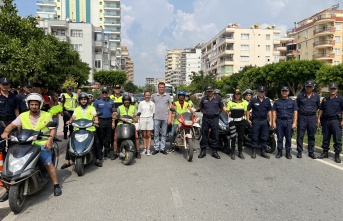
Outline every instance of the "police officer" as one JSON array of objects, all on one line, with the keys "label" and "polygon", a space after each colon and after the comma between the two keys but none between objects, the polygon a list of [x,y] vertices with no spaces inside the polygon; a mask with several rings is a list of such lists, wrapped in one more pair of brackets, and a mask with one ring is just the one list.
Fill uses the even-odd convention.
[{"label": "police officer", "polygon": [[320,105],[320,96],[316,93],[313,92],[315,86],[315,82],[311,80],[305,81],[305,92],[298,94],[296,101],[299,109],[298,112],[297,138],[297,152],[298,150],[297,158],[302,158],[303,144],[303,138],[307,129],[308,143],[308,156],[313,159],[317,159],[314,153],[315,138],[316,128],[317,128],[316,123],[316,115]]},{"label": "police officer", "polygon": [[289,98],[289,87],[283,86],[281,89],[281,99],[276,100],[273,106],[274,111],[273,112],[273,127],[276,128],[277,136],[277,147],[278,151],[275,158],[282,158],[283,142],[284,136],[286,141],[285,143],[286,157],[288,159],[293,159],[290,153],[291,149],[291,139],[293,131],[296,127],[297,117],[297,113],[298,107],[296,102]]},{"label": "police officer", "polygon": [[208,145],[209,139],[210,137],[211,145],[213,151],[212,156],[217,159],[221,159],[217,152],[217,148],[219,147],[218,139],[219,141],[219,114],[223,109],[223,103],[221,97],[214,95],[214,90],[212,86],[208,86],[206,89],[207,95],[202,98],[199,105],[200,110],[203,114],[202,123],[202,129],[201,127],[202,137],[200,143],[201,152],[197,158],[202,158],[206,156],[206,149]]},{"label": "police officer", "polygon": [[101,148],[104,147],[104,156],[107,157],[111,157],[114,155],[111,153],[110,144],[112,132],[112,128],[114,128],[114,120],[112,116],[112,110],[115,106],[113,100],[109,99],[108,94],[108,89],[103,87],[102,91],[102,95],[100,99],[94,101],[93,105],[95,108],[97,112],[101,112],[104,114],[98,117],[99,121],[99,127],[98,131],[97,131],[100,142]]},{"label": "police officer", "polygon": [[[67,93],[64,93],[61,100],[62,106],[64,109],[64,110],[68,111],[70,116],[72,116],[75,108],[76,108],[77,104],[77,94],[76,94],[72,92],[72,88],[71,86],[67,86]],[[67,115],[66,117],[64,114],[63,118],[64,124],[63,130],[64,134],[64,139],[68,139],[67,133],[69,128],[70,135],[71,135],[73,131],[73,127],[70,123],[69,127],[66,123],[69,119]]]},{"label": "police officer", "polygon": [[[264,151],[266,150],[269,132],[269,126],[272,126],[272,108],[270,99],[265,96],[266,90],[266,86],[259,86],[257,92],[258,90],[258,95],[256,98],[252,98],[249,103],[246,114],[246,118],[250,126],[252,126],[252,153],[251,158],[256,159],[256,149],[259,143],[261,147],[261,156],[269,160],[270,156]],[[250,113],[252,109],[252,120],[249,119]]]},{"label": "police officer", "polygon": [[335,83],[331,83],[329,86],[329,96],[325,97],[320,105],[317,122],[318,125],[322,125],[323,140],[322,145],[323,153],[318,157],[321,159],[328,158],[328,154],[330,143],[331,135],[333,136],[335,156],[335,163],[341,163],[340,154],[342,150],[342,130],[343,122],[342,118],[343,102],[343,98],[337,94],[338,92],[338,85]]},{"label": "police officer", "polygon": [[[4,131],[5,127],[3,126],[8,126],[19,114],[18,108],[17,106],[18,104],[17,99],[15,94],[11,92],[9,92],[11,81],[9,78],[5,77],[2,78],[0,78],[0,120],[5,124],[0,124],[0,133],[1,135]],[[0,150],[2,153],[4,159],[5,159],[6,153],[6,144],[7,143],[4,142],[0,143]],[[7,200],[8,196],[8,192],[6,195],[6,193],[0,198],[0,202]],[[1,141],[3,139],[1,138],[0,138]]]},{"label": "police officer", "polygon": [[111,99],[114,101],[115,105],[116,109],[117,108],[123,103],[121,93],[120,95],[121,86],[119,85],[114,85],[113,91],[114,93],[110,96],[110,100]]},{"label": "police officer", "polygon": [[26,96],[30,93],[32,93],[33,87],[32,83],[29,81],[27,83],[26,81],[22,89],[24,90],[16,96],[18,104],[17,103],[19,114],[29,110],[26,103]]}]

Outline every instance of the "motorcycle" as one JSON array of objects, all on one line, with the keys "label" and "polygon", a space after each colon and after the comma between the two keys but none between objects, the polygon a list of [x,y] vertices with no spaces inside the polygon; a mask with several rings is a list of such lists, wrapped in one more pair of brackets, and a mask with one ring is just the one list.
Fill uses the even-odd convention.
[{"label": "motorcycle", "polygon": [[196,140],[200,140],[201,136],[201,122],[199,117],[198,116],[195,120],[195,121],[192,127],[193,132],[194,136],[195,141]]},{"label": "motorcycle", "polygon": [[[184,147],[186,151],[186,157],[187,161],[191,162],[193,157],[194,141],[194,139],[192,133],[192,125],[193,127],[195,121],[195,117],[191,113],[187,112],[185,112],[181,114],[174,117],[179,121],[178,129],[177,127],[174,144],[175,143],[176,148]],[[171,108],[172,111],[175,111],[175,109]]]},{"label": "motorcycle", "polygon": [[219,147],[221,151],[227,154],[229,154],[231,153],[230,144],[231,134],[232,130],[229,125],[229,118],[225,110],[223,110],[219,115]]},{"label": "motorcycle", "polygon": [[[273,153],[275,151],[276,147],[275,130],[273,127],[269,127],[269,136],[267,144],[266,152],[269,153]],[[251,147],[251,145],[252,129],[248,127],[245,130],[244,138],[243,143],[244,146]]]},{"label": "motorcycle", "polygon": [[[9,148],[6,157],[1,175],[1,181],[9,191],[9,205],[11,210],[15,213],[21,212],[26,206],[26,197],[35,194],[43,188],[50,179],[49,175],[46,169],[39,159],[40,158],[41,148],[39,145],[32,144],[32,142],[36,140],[46,139],[51,135],[48,133],[46,134],[38,131],[24,129],[17,131],[10,134],[10,138],[0,142],[4,142],[10,140],[14,145]],[[59,151],[58,144],[54,141],[51,148],[52,154],[52,163],[56,169],[58,164]],[[54,127],[58,124],[54,122],[49,122],[46,127]]]},{"label": "motorcycle", "polygon": [[[122,121],[123,123],[117,126],[117,140],[119,157],[124,165],[130,165],[136,153],[135,139],[135,126],[136,125],[132,124],[134,117],[127,115],[123,115],[119,117],[125,119],[125,121]],[[137,116],[140,116],[141,113],[137,113]]]},{"label": "motorcycle", "polygon": [[[84,166],[89,164],[95,159],[94,148],[94,132],[88,131],[87,128],[94,126],[94,120],[85,119],[72,120],[72,126],[79,129],[74,131],[71,135],[69,142],[69,146],[68,151],[70,155],[71,160],[74,164],[74,169],[78,176],[84,175]],[[67,111],[63,113],[68,117],[71,117]],[[96,116],[101,116],[103,112],[99,112]]]}]

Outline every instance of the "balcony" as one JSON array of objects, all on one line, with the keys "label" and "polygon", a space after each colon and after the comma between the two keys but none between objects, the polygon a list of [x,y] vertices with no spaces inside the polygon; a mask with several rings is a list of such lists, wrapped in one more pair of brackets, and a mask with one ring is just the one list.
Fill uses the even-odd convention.
[{"label": "balcony", "polygon": [[121,14],[119,13],[104,13],[104,17],[107,18],[105,17],[116,18],[120,18],[121,16]]},{"label": "balcony", "polygon": [[96,59],[99,60],[97,59],[102,60],[103,58],[103,54],[100,52],[95,52],[95,59]]},{"label": "balcony", "polygon": [[324,24],[330,22],[334,22],[336,19],[336,15],[332,14],[322,14],[324,15],[320,15],[315,18],[315,23],[316,25],[320,24]]},{"label": "balcony", "polygon": [[336,29],[335,27],[322,27],[324,28],[315,29],[313,32],[314,36],[318,37],[321,36],[331,35],[335,33]]},{"label": "balcony", "polygon": [[95,47],[103,47],[103,42],[101,41],[95,41],[94,44]]},{"label": "balcony", "polygon": [[104,33],[109,33],[120,34],[120,29],[106,29],[105,28]]},{"label": "balcony", "polygon": [[50,0],[51,1],[47,0],[38,0],[36,5],[39,6],[48,6],[55,7],[56,5],[56,3],[55,2]]},{"label": "balcony", "polygon": [[230,55],[234,54],[234,48],[233,47],[231,48],[226,48],[225,50],[219,51],[217,56],[220,57],[224,56],[225,55]]},{"label": "balcony", "polygon": [[313,59],[322,60],[333,60],[335,56],[335,54],[333,53],[329,54],[325,53],[320,53],[313,55]]},{"label": "balcony", "polygon": [[103,32],[103,29],[100,27],[95,27],[94,30],[94,32]]},{"label": "balcony", "polygon": [[37,9],[37,12],[40,13],[51,13],[56,14],[56,10],[51,10],[53,9],[49,10],[51,9]]},{"label": "balcony", "polygon": [[286,51],[287,50],[285,46],[279,46],[278,48],[277,46],[277,51]]},{"label": "balcony", "polygon": [[55,38],[56,36],[59,40],[60,41],[64,41],[69,42],[69,40],[70,40],[68,36],[64,35],[55,35]]},{"label": "balcony", "polygon": [[119,4],[120,0],[104,0],[104,2],[118,2]]},{"label": "balcony", "polygon": [[295,40],[290,40],[285,43],[288,45],[292,45],[297,44],[297,40],[293,39]]},{"label": "balcony", "polygon": [[115,37],[111,37],[110,36],[109,41],[114,42],[120,42],[121,38]]},{"label": "balcony", "polygon": [[225,58],[227,59],[222,59],[219,64],[219,66],[221,66],[234,65],[234,59],[232,58]]},{"label": "balcony", "polygon": [[104,7],[105,10],[120,10],[120,5],[118,4],[112,4],[114,5],[109,4],[105,4]]},{"label": "balcony", "polygon": [[61,20],[51,20],[49,23],[50,27],[53,28],[65,28],[67,29],[68,27],[68,23],[64,20],[65,21]]},{"label": "balcony", "polygon": [[108,26],[116,26],[114,27],[118,26],[121,26],[121,22],[116,21],[118,22],[112,21],[114,22],[112,22],[107,21],[103,23],[105,24],[103,25]]},{"label": "balcony", "polygon": [[279,56],[279,61],[285,61],[286,60],[286,56]]},{"label": "balcony", "polygon": [[333,47],[335,45],[335,41],[333,40],[325,40],[323,41],[318,41],[313,43],[314,48],[318,48]]},{"label": "balcony", "polygon": [[287,52],[286,56],[289,57],[295,57],[297,53],[297,51],[295,50],[291,50],[287,51]]}]

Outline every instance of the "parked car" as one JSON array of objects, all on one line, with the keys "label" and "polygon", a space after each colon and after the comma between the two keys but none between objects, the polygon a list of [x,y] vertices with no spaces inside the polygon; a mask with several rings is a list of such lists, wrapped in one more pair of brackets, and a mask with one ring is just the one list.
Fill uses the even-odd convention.
[{"label": "parked car", "polygon": [[140,93],[142,94],[135,94],[134,97],[137,102],[138,103],[139,103],[144,100],[144,94]]}]

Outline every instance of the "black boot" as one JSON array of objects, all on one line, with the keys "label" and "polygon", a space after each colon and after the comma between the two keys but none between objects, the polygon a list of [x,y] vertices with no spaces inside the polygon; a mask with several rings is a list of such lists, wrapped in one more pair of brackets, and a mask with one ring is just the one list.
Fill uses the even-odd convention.
[{"label": "black boot", "polygon": [[220,159],[220,157],[215,149],[213,149],[212,157],[217,158],[215,159]]},{"label": "black boot", "polygon": [[235,146],[232,146],[231,152],[230,156],[232,160],[235,160]]},{"label": "black boot", "polygon": [[67,132],[64,132],[64,140],[67,140],[68,139]]},{"label": "black boot", "polygon": [[251,158],[254,159],[256,158],[256,148],[254,148],[253,147],[252,152]]},{"label": "black boot", "polygon": [[7,190],[0,198],[0,202],[6,202],[4,201],[8,200],[9,195],[9,191]]},{"label": "black boot", "polygon": [[277,149],[279,150],[278,151],[276,155],[276,158],[281,158],[282,156],[282,150]]},{"label": "black boot", "polygon": [[[302,158],[302,152],[300,151],[298,151],[297,156],[297,158]],[[310,156],[310,153],[309,154]],[[312,154],[313,154],[313,153],[312,152]]]},{"label": "black boot", "polygon": [[239,150],[238,153],[238,157],[241,159],[245,159],[244,155],[242,154],[242,150]]},{"label": "black boot", "polygon": [[136,158],[141,159],[141,157],[140,150],[137,150],[136,153]]},{"label": "black boot", "polygon": [[341,163],[340,154],[339,153],[335,153],[335,162],[337,163]]},{"label": "black boot", "polygon": [[206,149],[201,149],[200,154],[199,153],[198,158],[202,158],[206,156]]},{"label": "black boot", "polygon": [[323,151],[323,153],[317,158],[321,159],[328,158],[328,151]]},{"label": "black boot", "polygon": [[118,158],[118,153],[110,152],[114,154],[111,154],[111,160],[114,160]]},{"label": "black boot", "polygon": [[286,158],[288,159],[292,159],[292,154],[291,156],[290,150],[286,150]]},{"label": "black boot", "polygon": [[313,152],[309,152],[308,155],[309,157],[313,159],[317,159],[317,157]]},{"label": "black boot", "polygon": [[270,157],[265,151],[263,148],[261,151],[261,156],[267,159],[271,158]]}]

